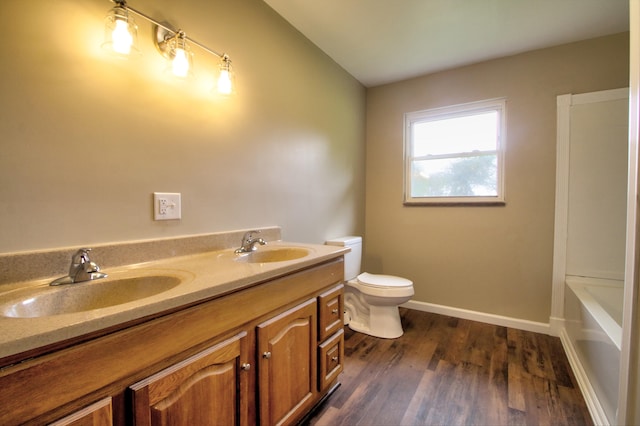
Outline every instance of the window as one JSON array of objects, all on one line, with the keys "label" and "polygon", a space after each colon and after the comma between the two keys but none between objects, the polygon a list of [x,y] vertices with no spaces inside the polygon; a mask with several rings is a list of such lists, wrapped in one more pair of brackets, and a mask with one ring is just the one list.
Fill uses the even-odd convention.
[{"label": "window", "polygon": [[505,127],[505,99],[497,99],[405,114],[405,204],[479,203],[488,204],[504,204],[503,184],[504,168],[503,162]]}]

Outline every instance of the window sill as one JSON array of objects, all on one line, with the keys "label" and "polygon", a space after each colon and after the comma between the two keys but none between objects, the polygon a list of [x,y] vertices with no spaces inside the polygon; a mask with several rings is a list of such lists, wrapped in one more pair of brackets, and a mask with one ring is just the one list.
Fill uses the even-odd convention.
[{"label": "window sill", "polygon": [[499,207],[506,206],[506,201],[476,201],[478,202],[470,201],[427,201],[415,202],[417,201],[407,202],[406,201],[402,204],[407,207],[431,207],[429,206],[438,207],[494,207],[492,206]]}]

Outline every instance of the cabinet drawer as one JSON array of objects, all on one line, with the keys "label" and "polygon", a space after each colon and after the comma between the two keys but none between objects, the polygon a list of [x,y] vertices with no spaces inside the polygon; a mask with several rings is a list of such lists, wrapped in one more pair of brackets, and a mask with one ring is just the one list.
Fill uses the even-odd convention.
[{"label": "cabinet drawer", "polygon": [[319,345],[319,389],[321,392],[327,389],[343,370],[344,352],[344,333],[343,329],[341,329],[327,340]]},{"label": "cabinet drawer", "polygon": [[343,314],[344,316],[343,293],[344,285],[341,284],[323,293],[318,297],[319,307],[319,323],[318,338],[321,342],[343,327]]}]

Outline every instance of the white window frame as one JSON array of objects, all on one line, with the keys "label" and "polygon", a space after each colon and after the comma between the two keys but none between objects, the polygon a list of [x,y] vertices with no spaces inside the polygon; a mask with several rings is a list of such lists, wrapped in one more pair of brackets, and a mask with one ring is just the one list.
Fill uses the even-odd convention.
[{"label": "white window frame", "polygon": [[[404,205],[410,205],[465,204],[478,205],[505,205],[504,188],[504,157],[506,142],[506,98],[494,99],[408,113],[404,113]],[[433,156],[417,157],[413,156],[413,125],[417,123],[441,120],[478,114],[489,111],[498,111],[500,121],[498,128],[495,154],[497,163],[496,187],[497,196],[425,196],[415,197],[411,196],[411,174],[413,161],[440,158]],[[451,158],[463,157],[471,155],[477,155],[478,151],[449,154],[442,157]],[[482,151],[488,153],[493,151]]]}]

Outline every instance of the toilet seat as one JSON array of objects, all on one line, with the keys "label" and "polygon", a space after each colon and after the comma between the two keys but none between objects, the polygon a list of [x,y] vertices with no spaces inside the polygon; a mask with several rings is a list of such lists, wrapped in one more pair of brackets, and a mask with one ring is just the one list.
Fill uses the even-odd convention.
[{"label": "toilet seat", "polygon": [[407,287],[413,285],[412,281],[407,279],[395,276],[387,275],[373,274],[365,272],[358,275],[357,278],[360,283],[367,286],[372,286],[380,288],[390,288]]},{"label": "toilet seat", "polygon": [[363,293],[373,296],[386,297],[408,297],[414,295],[413,282],[407,279],[395,276],[387,275],[372,274],[364,272],[358,275],[356,279],[347,283],[357,288]]}]

